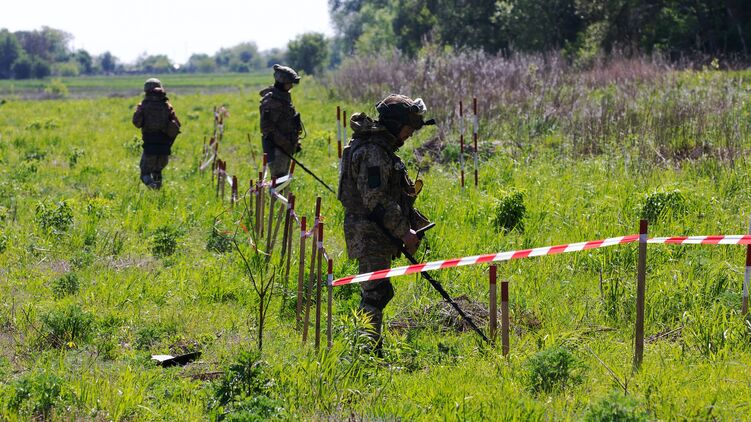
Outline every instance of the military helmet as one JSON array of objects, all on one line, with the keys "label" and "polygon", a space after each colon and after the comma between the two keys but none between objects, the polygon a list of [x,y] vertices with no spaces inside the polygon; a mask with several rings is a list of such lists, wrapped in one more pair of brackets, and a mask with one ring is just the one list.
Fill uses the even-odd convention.
[{"label": "military helmet", "polygon": [[147,92],[152,90],[156,88],[163,88],[160,80],[156,78],[151,78],[147,79],[144,85],[144,91]]},{"label": "military helmet", "polygon": [[436,123],[433,119],[426,121],[422,120],[427,109],[422,98],[412,99],[404,95],[396,94],[390,94],[376,105],[380,121],[396,121],[404,125],[412,127],[415,130],[419,130],[425,125],[432,125]]},{"label": "military helmet", "polygon": [[284,84],[298,84],[300,80],[300,77],[295,70],[289,67],[278,64],[273,65],[274,74],[274,78],[276,82]]}]

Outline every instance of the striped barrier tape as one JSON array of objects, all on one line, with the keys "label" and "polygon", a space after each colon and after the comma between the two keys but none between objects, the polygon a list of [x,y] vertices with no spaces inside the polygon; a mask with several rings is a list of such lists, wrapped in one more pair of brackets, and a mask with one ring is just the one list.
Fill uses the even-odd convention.
[{"label": "striped barrier tape", "polygon": [[[333,286],[337,286],[411,274],[426,271],[504,261],[588,250],[636,242],[640,240],[637,234],[592,241],[534,248],[530,249],[502,252],[493,254],[479,255],[424,263],[387,269],[340,278],[333,282]],[[647,239],[647,243],[660,244],[690,244],[747,245],[751,244],[751,235],[717,235],[711,236],[659,237]]]}]

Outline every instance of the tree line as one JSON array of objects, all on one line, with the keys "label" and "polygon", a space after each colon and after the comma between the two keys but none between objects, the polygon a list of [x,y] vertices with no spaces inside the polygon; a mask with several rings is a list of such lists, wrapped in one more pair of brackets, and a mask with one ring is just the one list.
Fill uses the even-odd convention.
[{"label": "tree line", "polygon": [[246,42],[227,48],[222,48],[213,55],[203,54],[192,54],[185,64],[178,64],[165,55],[142,55],[133,64],[123,63],[109,51],[99,55],[93,55],[83,49],[72,49],[71,44],[73,37],[70,33],[45,26],[38,30],[10,32],[6,29],[0,29],[0,79],[16,79],[43,78],[49,76],[67,76],[134,73],[175,73],[250,72],[267,68],[276,63],[290,63],[308,73],[314,73],[322,67],[328,56],[328,44],[323,34],[304,34],[289,42],[287,49],[273,49],[266,51],[260,51],[254,42]]},{"label": "tree line", "polygon": [[359,53],[366,54],[397,49],[411,57],[427,45],[438,45],[443,47],[478,49],[490,53],[562,51],[574,59],[615,52],[630,55],[660,53],[673,60],[694,56],[729,57],[747,59],[751,45],[751,9],[746,0],[445,0],[329,0],[330,13],[336,30],[337,56]]}]

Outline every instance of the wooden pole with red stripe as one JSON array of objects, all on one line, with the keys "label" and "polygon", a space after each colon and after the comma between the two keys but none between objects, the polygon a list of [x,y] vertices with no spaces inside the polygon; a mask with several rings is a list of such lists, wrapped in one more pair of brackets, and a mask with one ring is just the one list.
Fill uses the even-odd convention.
[{"label": "wooden pole with red stripe", "polygon": [[327,321],[327,345],[329,350],[332,348],[333,344],[332,321],[333,315],[332,309],[333,309],[333,260],[329,258],[327,262]]},{"label": "wooden pole with red stripe", "polygon": [[633,368],[635,371],[639,369],[643,360],[644,342],[644,328],[645,294],[646,270],[648,227],[648,220],[641,220],[639,228],[638,265],[636,301],[635,341]]}]

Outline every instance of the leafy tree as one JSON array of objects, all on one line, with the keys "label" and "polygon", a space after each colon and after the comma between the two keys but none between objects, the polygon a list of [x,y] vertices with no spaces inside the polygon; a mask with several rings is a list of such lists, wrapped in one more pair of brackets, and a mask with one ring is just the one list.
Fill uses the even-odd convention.
[{"label": "leafy tree", "polygon": [[23,51],[14,34],[9,32],[6,28],[5,29],[0,30],[0,79],[7,79],[11,77],[13,73],[12,70],[12,66],[17,59],[23,55]]},{"label": "leafy tree", "polygon": [[139,70],[149,73],[168,73],[174,71],[174,66],[171,60],[165,55],[151,55],[147,56],[140,56],[136,65]]},{"label": "leafy tree", "polygon": [[103,72],[107,73],[111,73],[115,71],[117,64],[117,58],[108,51],[105,51],[99,58],[101,68]]},{"label": "leafy tree", "polygon": [[69,43],[74,38],[71,34],[61,30],[43,26],[41,31],[37,30],[31,31],[19,31],[15,33],[18,40],[27,54],[33,57],[38,57],[49,62],[54,61],[67,61],[70,55]]},{"label": "leafy tree", "polygon": [[34,58],[32,65],[32,69],[31,71],[34,78],[41,79],[46,77],[51,74],[51,66],[48,61],[37,58]]},{"label": "leafy tree", "polygon": [[13,64],[11,69],[15,79],[27,79],[31,78],[32,74],[32,63],[31,59],[24,55],[16,60]]},{"label": "leafy tree", "polygon": [[328,55],[328,43],[324,35],[320,33],[304,33],[288,43],[287,56],[290,65],[309,74],[314,74],[320,71]]},{"label": "leafy tree", "polygon": [[273,66],[274,64],[284,62],[285,60],[285,56],[286,52],[282,49],[278,48],[273,48],[269,50],[264,52],[265,62],[265,67],[269,68]]},{"label": "leafy tree", "polygon": [[185,66],[185,71],[192,73],[211,73],[217,71],[217,64],[213,58],[206,54],[192,54],[189,59]]},{"label": "leafy tree", "polygon": [[79,66],[80,71],[85,74],[89,74],[93,73],[93,60],[90,54],[86,50],[80,49],[75,52],[74,57]]}]

